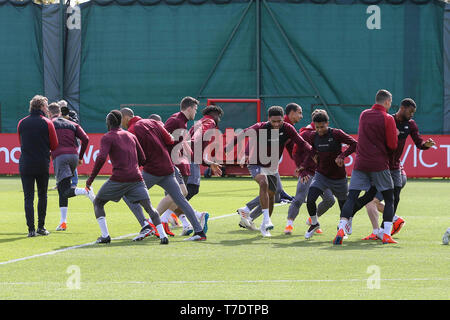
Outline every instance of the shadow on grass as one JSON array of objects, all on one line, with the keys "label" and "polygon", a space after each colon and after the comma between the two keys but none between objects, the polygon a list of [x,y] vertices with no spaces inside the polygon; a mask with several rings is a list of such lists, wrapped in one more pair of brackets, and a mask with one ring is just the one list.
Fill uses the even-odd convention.
[{"label": "shadow on grass", "polygon": [[[30,239],[30,241],[33,239],[51,237],[58,236],[63,234],[62,232],[50,232],[49,236],[44,236],[36,234],[36,236],[34,237],[28,237],[28,232],[21,232],[23,233],[18,232],[15,232],[11,233],[0,233],[0,237],[4,236],[20,236],[18,237],[13,237],[2,239],[0,238],[0,244],[3,243],[13,242],[14,241],[26,239]],[[69,234],[71,233],[66,231],[65,230],[64,234]]]},{"label": "shadow on grass", "polygon": [[[285,248],[300,247],[309,248],[314,247],[321,250],[367,250],[378,249],[382,247],[386,247],[393,248],[397,250],[402,248],[399,244],[384,245],[379,241],[366,241],[355,239],[344,240],[343,244],[339,245],[334,245],[332,242],[332,238],[325,237],[321,235],[317,235],[311,239],[306,240],[302,234],[286,235],[283,233],[274,234],[272,231],[272,237],[264,238],[259,231],[237,230],[232,231],[217,233],[224,235],[242,235],[244,238],[228,240],[206,242],[206,244],[226,246],[256,245],[260,245],[266,242],[273,248]],[[252,234],[254,237],[249,238]]]},{"label": "shadow on grass", "polygon": [[310,239],[308,240],[304,239],[300,241],[288,243],[277,243],[273,245],[279,248],[296,247],[316,247],[320,250],[342,250],[346,251],[351,250],[369,250],[378,249],[382,247],[386,247],[393,248],[397,250],[402,248],[398,244],[388,245],[383,245],[381,241],[367,241],[361,240],[345,241],[340,245],[334,245],[331,239],[324,240],[316,238],[314,239]]},{"label": "shadow on grass", "polygon": [[4,243],[13,242],[19,240],[27,239],[28,237],[27,238],[28,233],[19,233],[15,232],[17,233],[0,233],[0,237],[3,236],[19,236],[17,237],[11,237],[3,239],[0,239],[0,244]]},{"label": "shadow on grass", "polygon": [[[105,244],[101,243],[100,244],[94,243],[96,239],[95,239],[88,245],[83,246],[78,249],[106,248],[115,247],[124,247],[133,246],[131,247],[140,246],[157,246],[166,247],[167,245],[160,245],[160,239],[155,237],[150,237],[152,238],[147,238],[141,241],[132,241],[132,238],[116,239],[117,240],[112,239],[110,243]],[[176,245],[178,243],[184,242],[183,239],[185,238],[178,237],[172,238],[174,237],[169,237],[169,242],[168,246],[172,245]],[[58,249],[63,249],[68,247],[62,247]]]}]

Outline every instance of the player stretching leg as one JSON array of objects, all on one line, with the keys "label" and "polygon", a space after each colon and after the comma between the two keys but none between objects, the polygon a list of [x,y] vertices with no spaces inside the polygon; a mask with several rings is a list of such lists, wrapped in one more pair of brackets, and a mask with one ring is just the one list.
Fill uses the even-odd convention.
[{"label": "player stretching leg", "polygon": [[[237,136],[235,140],[241,141],[242,138],[249,134],[249,142],[246,148],[246,156],[240,161],[241,165],[248,164],[249,171],[255,181],[259,186],[259,194],[260,204],[262,209],[263,221],[260,227],[260,231],[264,237],[271,237],[270,232],[274,227],[270,217],[273,211],[274,198],[276,190],[276,178],[275,174],[278,173],[278,163],[287,142],[291,140],[298,145],[300,152],[311,153],[313,148],[299,135],[293,126],[285,122],[283,118],[284,114],[283,108],[279,106],[272,106],[268,111],[268,121],[264,122],[258,123],[244,130]],[[229,145],[226,150],[230,150]]]},{"label": "player stretching leg", "polygon": [[[67,227],[68,199],[75,196],[82,195],[88,196],[93,203],[95,197],[92,187],[89,191],[84,188],[72,188],[71,181],[77,166],[82,163],[83,156],[89,142],[89,138],[83,129],[77,124],[62,117],[60,106],[56,103],[49,104],[49,112],[56,131],[59,143],[58,147],[51,152],[59,197],[59,203],[61,219],[56,231],[65,231]],[[77,137],[82,142],[79,154],[78,153]]]},{"label": "player stretching leg", "polygon": [[371,185],[374,185],[376,189],[382,193],[385,200],[385,207],[383,218],[385,224],[385,228],[383,236],[383,243],[397,243],[392,238],[390,233],[394,211],[394,187],[391,175],[389,169],[389,153],[396,149],[398,141],[397,130],[394,118],[386,112],[391,108],[392,98],[391,93],[386,90],[379,90],[376,95],[374,104],[371,109],[364,110],[360,116],[358,132],[358,140],[356,152],[355,163],[350,182],[348,197],[341,211],[341,218],[338,227],[338,231],[336,236],[332,242],[336,245],[342,244],[347,226],[355,211],[356,201],[361,191],[370,189]]},{"label": "player stretching leg", "polygon": [[[168,239],[160,222],[158,213],[152,208],[150,200],[139,166],[146,163],[145,155],[136,137],[132,134],[120,128],[122,116],[120,111],[114,110],[107,115],[106,120],[108,131],[101,139],[100,151],[95,162],[94,167],[90,176],[86,182],[86,187],[90,190],[92,183],[109,156],[113,168],[111,177],[106,181],[100,189],[94,201],[94,210],[101,232],[101,236],[97,239],[97,243],[109,243],[111,240],[107,226],[104,205],[111,200],[117,202],[125,196],[131,203],[139,203],[150,216],[157,227],[160,234],[160,244],[168,244]],[[150,230],[150,226],[146,225],[143,229]],[[141,230],[142,234],[146,230]]]},{"label": "player stretching leg", "polygon": [[[316,230],[320,228],[318,219],[316,201],[326,190],[330,190],[337,199],[341,210],[347,198],[348,188],[347,175],[345,169],[344,162],[345,158],[352,154],[356,149],[357,144],[356,140],[341,130],[329,127],[329,118],[326,110],[320,110],[314,114],[313,119],[315,131],[310,131],[304,135],[305,140],[312,145],[317,154],[317,162],[316,171],[309,189],[307,203],[307,207],[311,220],[311,224],[305,235],[305,239],[310,239]],[[348,145],[346,150],[342,152],[342,144]],[[301,175],[305,176],[302,171]]]}]

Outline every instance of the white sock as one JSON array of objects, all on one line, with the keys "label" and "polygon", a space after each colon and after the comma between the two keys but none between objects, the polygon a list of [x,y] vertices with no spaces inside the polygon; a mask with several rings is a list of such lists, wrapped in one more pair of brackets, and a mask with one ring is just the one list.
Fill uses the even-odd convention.
[{"label": "white sock", "polygon": [[393,222],[384,222],[384,234],[386,234],[390,236],[391,235],[392,223]]},{"label": "white sock", "polygon": [[88,191],[86,189],[82,188],[75,188],[75,192],[74,190],[76,196],[81,195],[87,195],[88,193]]},{"label": "white sock", "polygon": [[200,219],[202,215],[202,213],[195,210],[194,211],[197,218],[197,219],[201,220]]},{"label": "white sock", "polygon": [[269,221],[270,220],[269,209],[262,209],[263,219],[263,221],[264,223]]},{"label": "white sock", "polygon": [[185,214],[182,214],[178,217],[181,222],[183,226],[183,228],[189,228],[190,226],[190,224]]},{"label": "white sock", "polygon": [[287,222],[287,226],[293,226],[293,223],[294,221],[290,219],[288,219]]},{"label": "white sock", "polygon": [[166,234],[163,226],[162,223],[158,225],[157,224],[156,228],[160,236],[160,239],[165,238],[167,238],[167,235]]},{"label": "white sock", "polygon": [[103,216],[98,218],[97,217],[97,221],[100,227],[101,231],[102,237],[105,238],[109,236],[109,234],[106,222],[106,218]]},{"label": "white sock", "polygon": [[312,225],[316,225],[318,223],[318,219],[317,215],[313,215],[315,216],[311,216],[311,221]]},{"label": "white sock", "polygon": [[341,219],[339,223],[339,229],[344,229],[345,231],[345,227],[348,221],[345,219]]},{"label": "white sock", "polygon": [[379,228],[378,231],[377,237],[378,236],[381,240],[383,238],[384,230],[383,228]]},{"label": "white sock", "polygon": [[373,234],[376,235],[379,233],[379,229],[377,228],[378,229],[373,229]]},{"label": "white sock", "polygon": [[165,211],[161,216],[161,222],[168,223],[170,217],[173,212],[169,209]]},{"label": "white sock", "polygon": [[250,213],[250,209],[246,206],[239,209],[243,211],[247,214]]},{"label": "white sock", "polygon": [[393,222],[395,222],[399,217],[400,216],[394,215]]},{"label": "white sock", "polygon": [[61,215],[60,224],[67,222],[67,215],[68,207],[60,207],[60,211]]}]

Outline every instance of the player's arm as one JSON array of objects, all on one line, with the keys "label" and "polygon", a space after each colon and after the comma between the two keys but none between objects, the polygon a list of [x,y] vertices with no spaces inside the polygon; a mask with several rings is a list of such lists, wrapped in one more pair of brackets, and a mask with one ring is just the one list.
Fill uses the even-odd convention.
[{"label": "player's arm", "polygon": [[81,142],[81,146],[79,154],[79,160],[81,161],[87,148],[89,141],[89,137],[81,127],[82,126],[76,125],[76,130],[75,135]]},{"label": "player's arm", "polygon": [[411,120],[409,124],[410,124],[410,135],[417,148],[422,150],[426,150],[430,148],[435,145],[435,144],[434,140],[430,138],[425,141],[424,141],[419,132],[418,127],[415,121]]},{"label": "player's arm", "polygon": [[[293,151],[293,158],[296,165],[295,175],[300,176],[304,184],[309,178],[310,173],[315,171],[316,164],[316,160],[314,160],[317,155],[316,151],[313,147],[311,153],[306,153],[296,144],[294,144]],[[306,131],[300,135],[309,145],[313,146],[313,134]]]},{"label": "player's arm", "polygon": [[133,136],[133,140],[134,139],[136,144],[136,148],[138,163],[139,166],[144,166],[146,162],[146,157],[141,145],[139,142],[137,137],[135,136]]},{"label": "player's arm", "polygon": [[336,164],[341,168],[344,164],[345,158],[347,157],[356,151],[357,143],[357,141],[349,135],[347,134],[343,131],[339,129],[335,130],[334,129],[334,134],[337,139],[337,141],[341,143],[342,144],[346,144],[348,147],[342,152],[340,154],[336,159]]},{"label": "player's arm", "polygon": [[257,136],[257,132],[261,127],[263,123],[257,123],[239,132],[230,143],[227,144],[224,149],[224,153],[226,154],[230,152],[234,152],[235,145],[241,146],[240,142],[244,140],[244,150],[236,148],[237,154],[237,161],[240,165],[242,167],[247,164],[250,152],[250,139],[247,141],[245,141],[247,132],[254,130]]},{"label": "player's arm", "polygon": [[310,144],[302,138],[292,125],[287,125],[287,133],[288,135],[297,146],[297,152],[300,152],[305,153],[305,157],[300,167],[307,168],[311,167],[311,160],[315,161],[314,160],[317,156],[316,151],[312,148],[311,143],[312,145],[312,140]]},{"label": "player's arm", "polygon": [[165,128],[160,122],[156,121],[156,123],[162,136],[163,140],[167,147],[168,146],[173,145],[175,142],[173,137]]},{"label": "player's arm", "polygon": [[398,143],[398,130],[393,116],[386,114],[384,120],[385,118],[385,126],[386,144],[390,150],[394,150],[397,149]]},{"label": "player's arm", "polygon": [[20,146],[21,144],[21,137],[20,133],[21,125],[23,119],[21,120],[20,120],[17,126],[17,131],[19,143]]},{"label": "player's arm", "polygon": [[178,129],[176,124],[176,120],[175,120],[171,117],[165,122],[164,127],[169,133],[173,133],[176,129]]},{"label": "player's arm", "polygon": [[221,165],[217,162],[217,158],[223,156],[223,145],[220,143],[223,141],[219,131],[216,128],[215,122],[213,123],[205,124],[202,129],[204,133],[203,137],[205,145],[203,153],[203,162],[210,167],[213,175],[218,176],[222,175]]},{"label": "player's arm", "polygon": [[286,131],[288,135],[301,151],[307,153],[312,154],[313,152],[313,148],[312,148],[310,143],[306,142],[295,129],[292,125],[287,125],[287,129]]},{"label": "player's arm", "polygon": [[295,144],[292,140],[289,140],[286,145],[285,147],[288,152],[289,156],[290,156],[292,160],[293,158],[293,151]]},{"label": "player's arm", "polygon": [[229,152],[233,150],[234,146],[240,141],[243,139],[245,139],[246,134],[249,130],[253,130],[257,131],[260,129],[261,125],[261,123],[257,123],[239,132],[229,144],[225,146],[225,152]]},{"label": "player's arm", "polygon": [[48,127],[49,139],[50,145],[50,149],[51,151],[55,150],[58,146],[58,140],[56,130],[52,121],[46,118],[44,118],[47,123]]},{"label": "player's arm", "polygon": [[111,147],[111,140],[103,136],[100,143],[100,149],[93,168],[91,173],[89,177],[86,182],[86,187],[90,189],[90,187],[101,169],[106,161]]}]

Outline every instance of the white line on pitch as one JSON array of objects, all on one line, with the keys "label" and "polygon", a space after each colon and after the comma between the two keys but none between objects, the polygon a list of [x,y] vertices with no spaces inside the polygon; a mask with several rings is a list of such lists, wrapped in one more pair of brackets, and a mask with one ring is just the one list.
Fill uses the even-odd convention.
[{"label": "white line on pitch", "polygon": [[[225,284],[234,283],[236,284],[243,283],[247,284],[256,283],[318,283],[322,282],[326,283],[341,282],[367,282],[367,279],[275,279],[271,280],[265,279],[267,280],[211,280],[189,281],[122,281],[124,282],[116,281],[84,282],[85,284],[98,285],[128,285],[132,284],[141,285],[156,285],[160,284],[165,285],[170,284],[177,285],[181,285],[185,284],[189,285],[202,284]],[[392,279],[380,279],[380,281],[450,281],[450,278],[414,278],[408,279],[394,278]],[[31,285],[53,284],[57,285],[62,283],[53,281],[51,282],[0,282],[0,285]]]},{"label": "white line on pitch", "polygon": [[[82,245],[77,245],[61,249],[51,251],[43,253],[25,257],[11,260],[2,262],[0,262],[0,265],[4,265],[9,264],[16,262],[23,261],[31,259],[55,254],[66,251],[83,247],[90,246],[96,244],[96,242],[89,242],[91,243],[80,244]],[[228,217],[232,216],[236,216],[236,211],[235,213],[229,214],[224,215],[210,218],[209,220],[214,220]],[[139,233],[132,233],[134,234],[129,234],[121,236],[114,238],[111,239],[113,240],[119,240],[123,238],[127,238],[128,237],[137,235]],[[275,206],[280,206],[286,204],[284,203],[278,203],[280,204],[275,204]]]},{"label": "white line on pitch", "polygon": [[[62,252],[78,248],[89,246],[94,244],[97,242],[89,242],[91,243],[80,244],[82,245],[77,245],[61,249],[51,251],[43,253],[25,257],[11,260],[3,262],[0,262],[0,265],[4,265],[16,262],[27,260],[44,256],[51,255]],[[127,234],[129,235],[124,235],[113,239],[113,240],[117,240],[131,236],[136,235],[134,234]]]}]

